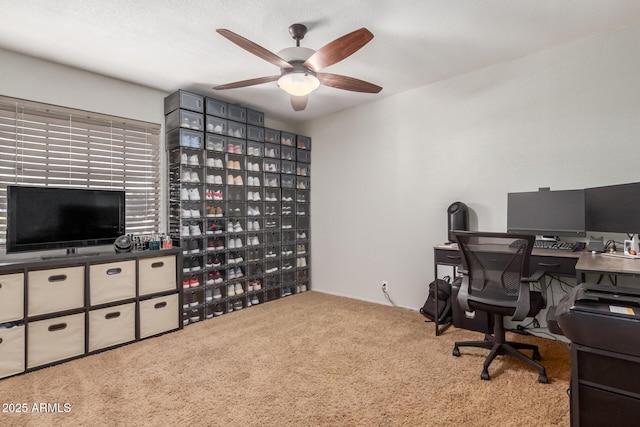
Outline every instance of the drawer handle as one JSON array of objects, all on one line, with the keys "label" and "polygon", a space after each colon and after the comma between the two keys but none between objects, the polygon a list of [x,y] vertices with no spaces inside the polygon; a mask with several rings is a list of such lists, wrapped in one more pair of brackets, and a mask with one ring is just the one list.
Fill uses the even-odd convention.
[{"label": "drawer handle", "polygon": [[67,325],[66,323],[62,323],[60,324],[55,324],[48,327],[48,331],[53,332],[54,332],[66,329]]},{"label": "drawer handle", "polygon": [[545,263],[541,262],[537,264],[542,267],[560,267],[560,264],[554,263]]},{"label": "drawer handle", "polygon": [[120,317],[121,313],[118,311],[119,312],[114,312],[106,314],[105,317],[106,320],[112,319]]},{"label": "drawer handle", "polygon": [[458,255],[459,256],[447,255],[446,255],[446,258],[454,260],[459,260],[462,258]]},{"label": "drawer handle", "polygon": [[110,268],[112,269],[108,269],[106,273],[108,275],[114,275],[119,274],[122,272],[122,268]]},{"label": "drawer handle", "polygon": [[50,276],[48,279],[49,282],[57,282],[64,281],[67,279],[67,275],[63,274],[59,275]]},{"label": "drawer handle", "polygon": [[151,267],[154,268],[160,268],[164,266],[164,262],[160,261],[158,262],[156,262],[152,263]]},{"label": "drawer handle", "polygon": [[157,309],[163,308],[167,306],[167,302],[159,302],[154,305],[154,308]]}]

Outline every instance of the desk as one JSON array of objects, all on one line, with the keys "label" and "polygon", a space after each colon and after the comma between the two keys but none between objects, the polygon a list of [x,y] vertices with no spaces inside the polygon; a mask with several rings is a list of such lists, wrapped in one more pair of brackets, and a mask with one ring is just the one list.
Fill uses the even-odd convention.
[{"label": "desk", "polygon": [[594,254],[590,252],[583,252],[580,256],[578,261],[575,266],[577,283],[581,283],[586,282],[586,273],[618,275],[640,276],[640,259],[636,259],[613,256],[602,254]]},{"label": "desk", "polygon": [[[576,252],[545,249],[533,249],[530,261],[530,274],[543,269],[547,275],[556,276],[577,277],[577,263],[585,253],[583,252]],[[438,265],[456,267],[461,265],[462,261],[457,244],[439,244],[434,247],[434,278],[438,278]],[[436,335],[440,335],[451,323],[440,325],[436,318],[435,325]],[[625,260],[637,262],[638,274],[640,274],[640,259],[638,260]],[[437,311],[437,299],[436,301],[436,313]],[[437,291],[437,282],[436,284],[436,293]]]}]

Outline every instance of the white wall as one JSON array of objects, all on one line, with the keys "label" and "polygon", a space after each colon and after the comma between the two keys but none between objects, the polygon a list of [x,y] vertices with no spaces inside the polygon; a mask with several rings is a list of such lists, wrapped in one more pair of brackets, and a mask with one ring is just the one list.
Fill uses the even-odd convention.
[{"label": "white wall", "polygon": [[433,245],[447,240],[446,208],[458,199],[472,208],[471,230],[505,231],[507,192],[534,191],[541,186],[559,190],[639,181],[637,161],[640,150],[640,57],[637,53],[640,39],[640,24],[453,78],[304,124],[299,131],[312,137],[312,248],[313,289],[384,303],[380,281],[389,280],[391,298],[399,305],[416,309],[426,300],[426,286],[433,278]]}]

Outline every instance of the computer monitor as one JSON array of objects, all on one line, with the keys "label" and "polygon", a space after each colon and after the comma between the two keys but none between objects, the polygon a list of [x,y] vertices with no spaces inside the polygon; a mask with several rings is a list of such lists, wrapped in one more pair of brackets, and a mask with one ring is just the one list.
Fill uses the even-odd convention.
[{"label": "computer monitor", "polygon": [[640,183],[631,183],[626,184],[589,188],[585,189],[586,217],[586,229],[590,231],[621,233],[633,234],[640,233]]},{"label": "computer monitor", "polygon": [[534,192],[526,192],[508,193],[507,228],[509,232],[523,233],[549,237],[562,236],[571,236],[580,237],[586,235],[585,220],[585,190],[563,190],[559,191],[541,190]]}]

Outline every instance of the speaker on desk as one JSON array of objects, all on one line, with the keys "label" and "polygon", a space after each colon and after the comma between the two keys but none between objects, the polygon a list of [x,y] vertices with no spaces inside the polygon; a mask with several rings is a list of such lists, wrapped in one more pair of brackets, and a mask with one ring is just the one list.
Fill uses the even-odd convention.
[{"label": "speaker on desk", "polygon": [[452,232],[455,230],[468,231],[468,207],[463,203],[458,201],[453,203],[449,206],[447,210],[448,216],[448,236],[449,242],[455,242],[454,237]]}]

